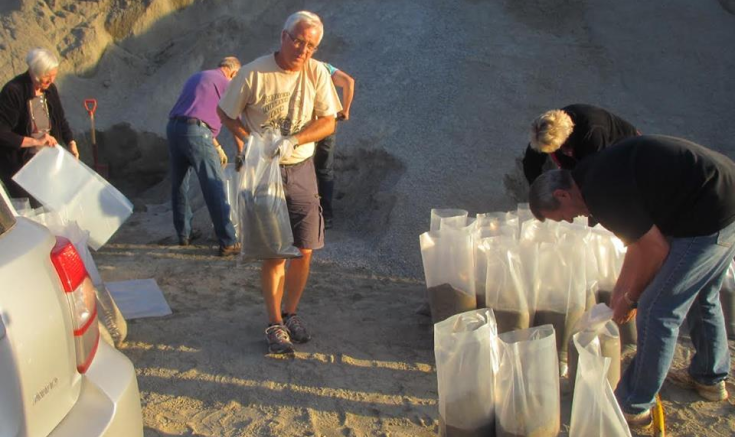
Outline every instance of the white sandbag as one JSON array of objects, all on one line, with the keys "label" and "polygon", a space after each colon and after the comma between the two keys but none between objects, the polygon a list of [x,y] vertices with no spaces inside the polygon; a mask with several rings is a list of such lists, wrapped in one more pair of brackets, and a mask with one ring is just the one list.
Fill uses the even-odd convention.
[{"label": "white sandbag", "polygon": [[456,315],[436,324],[434,330],[435,357],[436,361],[441,435],[449,437],[485,437],[494,434],[495,428],[494,397],[494,384],[498,361],[496,336],[497,332],[492,311],[487,309],[480,309]]},{"label": "white sandbag", "polygon": [[13,180],[21,186],[46,207],[59,213],[69,221],[76,221],[79,227],[90,233],[89,246],[96,251],[106,243],[133,212],[133,205],[128,199],[106,180],[72,155],[62,147],[44,147],[13,176]]},{"label": "white sandbag", "polygon": [[507,212],[493,212],[477,214],[475,223],[475,227],[479,229],[488,227],[493,228],[504,226],[513,227],[511,228],[519,229],[519,219],[516,211],[511,211]]},{"label": "white sandbag", "polygon": [[599,338],[594,337],[592,341],[583,346],[579,340],[583,333],[578,333],[572,338],[579,357],[579,367],[576,378],[572,408],[570,428],[570,437],[585,437],[589,436],[616,437],[631,436],[630,430],[613,392],[612,388],[607,378],[608,370],[612,359],[602,356],[600,348]]},{"label": "white sandbag", "polygon": [[615,389],[621,377],[621,343],[618,326],[612,319],[613,311],[606,304],[600,303],[584,314],[574,327],[568,348],[569,379],[573,390],[578,366],[578,350],[573,344],[575,337],[577,344],[584,348],[594,341],[598,342],[601,356],[610,359],[606,377],[611,387]]},{"label": "white sandbag", "polygon": [[469,232],[452,229],[448,227],[442,230],[424,233],[420,237],[420,244],[425,277],[433,323],[437,323],[453,315],[475,309],[477,305],[475,290],[473,241],[472,236]]},{"label": "white sandbag", "polygon": [[557,243],[541,243],[539,247],[538,266],[538,274],[533,288],[536,294],[535,305],[534,326],[549,324],[554,325],[560,365],[561,375],[565,375],[567,371],[567,345],[575,324],[586,310],[586,280],[584,266],[585,246],[583,240],[575,235],[567,233],[562,236]]},{"label": "white sandbag", "polygon": [[486,268],[484,289],[486,294],[485,301],[486,306],[493,309],[499,333],[529,328],[531,320],[531,314],[528,296],[527,284],[525,280],[519,243],[515,238],[503,236],[485,239],[482,246],[485,256]]},{"label": "white sandbag", "polygon": [[274,157],[275,144],[281,136],[275,132],[269,130],[263,137],[253,132],[249,138],[241,171],[238,199],[238,209],[240,216],[240,239],[242,247],[241,257],[245,259],[279,259],[300,257],[301,253],[295,246],[288,213],[278,157]]},{"label": "white sandbag", "polygon": [[498,336],[499,354],[500,358],[495,387],[496,431],[498,436],[554,437],[559,433],[560,423],[559,369],[553,325],[546,325],[538,327],[504,333]]},{"label": "white sandbag", "polygon": [[467,223],[468,211],[461,209],[449,209],[435,208],[431,210],[430,227],[429,231],[437,231],[441,229],[443,224],[448,224],[455,228],[460,227],[464,227]]},{"label": "white sandbag", "polygon": [[[626,249],[622,241],[609,231],[598,225],[592,229],[590,245],[595,253],[598,265],[598,281],[597,302],[609,305],[611,301],[612,293],[618,278],[624,259],[626,253]],[[634,319],[619,327],[622,347],[632,348],[636,346],[637,340],[637,329]]]}]

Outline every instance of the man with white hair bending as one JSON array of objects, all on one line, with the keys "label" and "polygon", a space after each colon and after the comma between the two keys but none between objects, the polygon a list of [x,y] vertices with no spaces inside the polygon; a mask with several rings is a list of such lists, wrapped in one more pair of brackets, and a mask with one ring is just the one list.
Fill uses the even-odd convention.
[{"label": "man with white hair bending", "polygon": [[636,127],[620,117],[604,109],[586,104],[572,104],[562,108],[548,111],[536,118],[531,125],[531,138],[523,159],[524,174],[530,185],[541,173],[549,157],[558,168],[572,170],[579,161],[626,138],[639,135]]},{"label": "man with white hair bending", "polygon": [[29,197],[34,208],[41,205],[10,178],[24,166],[41,147],[54,147],[61,141],[67,145],[71,153],[78,159],[79,155],[76,143],[64,113],[58,91],[54,83],[57,77],[59,62],[56,56],[48,50],[41,48],[36,48],[29,51],[26,57],[28,70],[9,81],[0,92],[0,179],[7,189],[11,197]]},{"label": "man with white hair bending", "polygon": [[302,10],[288,17],[280,36],[280,48],[278,52],[261,57],[242,67],[219,103],[218,112],[223,123],[233,134],[241,151],[251,132],[262,134],[268,129],[278,129],[283,136],[278,145],[280,164],[294,244],[300,250],[302,257],[291,260],[287,269],[285,259],[263,259],[261,270],[262,287],[269,323],[265,333],[270,353],[294,353],[293,341],[300,344],[312,338],[296,311],[309,276],[312,251],[324,247],[324,224],[320,209],[313,157],[316,142],[333,133],[335,129],[335,116],[342,108],[327,69],[319,62],[312,59],[322,39],[323,25],[318,15]]}]

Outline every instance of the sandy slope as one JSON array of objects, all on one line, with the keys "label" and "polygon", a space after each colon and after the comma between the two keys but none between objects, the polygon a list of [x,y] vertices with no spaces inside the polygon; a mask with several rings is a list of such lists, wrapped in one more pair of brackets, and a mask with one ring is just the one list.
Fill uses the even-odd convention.
[{"label": "sandy slope", "polygon": [[[515,160],[525,148],[528,122],[542,111],[579,101],[605,106],[636,124],[644,132],[682,136],[735,156],[733,123],[735,84],[735,21],[731,0],[624,0],[612,2],[603,0],[407,0],[398,2],[262,0],[153,0],[147,1],[5,0],[0,7],[2,26],[0,30],[0,79],[22,71],[24,53],[33,45],[48,45],[64,57],[59,85],[69,117],[82,142],[83,155],[89,158],[87,129],[90,123],[80,101],[88,96],[99,99],[97,119],[104,157],[112,161],[118,184],[151,184],[164,178],[167,167],[166,146],[163,137],[167,115],[185,79],[196,70],[210,67],[224,55],[235,54],[246,62],[275,49],[284,18],[296,9],[310,8],[323,16],[326,32],[318,58],[332,62],[358,79],[352,120],[339,126],[336,238],[324,249],[323,258],[346,267],[358,266],[391,275],[421,277],[421,266],[416,237],[428,227],[428,211],[434,207],[461,207],[476,213],[510,208],[526,187],[507,190],[504,177],[515,172]],[[131,129],[111,129],[119,123],[129,123]],[[157,202],[166,201],[165,189]]]}]

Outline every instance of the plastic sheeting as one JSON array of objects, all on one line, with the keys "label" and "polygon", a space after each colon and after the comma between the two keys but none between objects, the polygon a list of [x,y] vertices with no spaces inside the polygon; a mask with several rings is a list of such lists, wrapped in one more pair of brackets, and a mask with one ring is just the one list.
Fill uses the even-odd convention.
[{"label": "plastic sheeting", "polygon": [[16,182],[46,207],[57,212],[68,221],[74,221],[83,229],[90,233],[89,246],[96,251],[105,244],[133,212],[133,205],[125,196],[103,178],[72,155],[62,147],[44,147],[12,178]]}]

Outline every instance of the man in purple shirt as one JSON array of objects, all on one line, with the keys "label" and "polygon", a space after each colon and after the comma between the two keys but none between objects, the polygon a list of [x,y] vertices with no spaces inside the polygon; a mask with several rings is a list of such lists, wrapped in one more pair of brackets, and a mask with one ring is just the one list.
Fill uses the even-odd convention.
[{"label": "man in purple shirt", "polygon": [[191,224],[193,216],[188,197],[190,171],[192,167],[198,178],[202,191],[219,243],[219,256],[233,255],[239,252],[241,246],[237,241],[234,228],[230,220],[230,208],[226,200],[225,193],[223,167],[227,164],[227,157],[216,138],[221,128],[221,122],[216,112],[216,108],[230,81],[240,69],[241,64],[236,57],[225,57],[219,64],[218,68],[197,73],[187,80],[177,101],[170,113],[167,129],[171,168],[173,221],[179,240],[179,245],[186,246],[201,234],[197,231],[192,231]]}]

